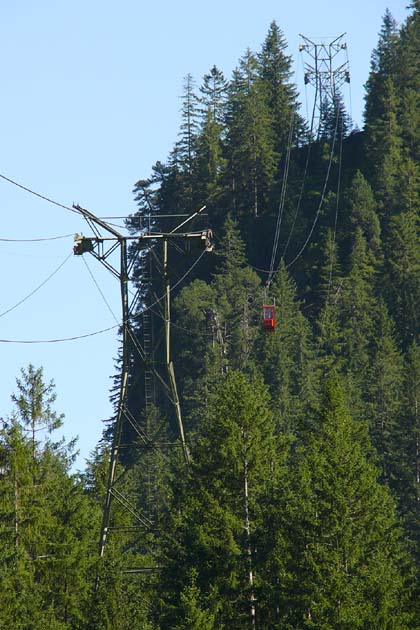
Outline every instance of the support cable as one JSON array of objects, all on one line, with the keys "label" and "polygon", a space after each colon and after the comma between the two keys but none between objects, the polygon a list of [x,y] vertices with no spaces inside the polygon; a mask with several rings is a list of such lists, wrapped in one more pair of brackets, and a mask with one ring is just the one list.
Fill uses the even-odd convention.
[{"label": "support cable", "polygon": [[[352,95],[351,82],[349,79],[348,83],[349,91],[349,96],[350,114],[351,128],[353,128],[354,121],[353,120],[353,116]],[[345,50],[346,58],[346,64],[349,69],[350,69],[350,64],[347,45]]]},{"label": "support cable", "polygon": [[[292,108],[289,127],[288,140],[286,152],[286,158],[283,176],[277,219],[270,264],[270,269],[266,285],[268,291],[268,289],[272,278],[277,252],[280,233],[284,210],[288,178],[290,164],[291,148],[293,137],[294,125],[297,114],[295,109]],[[298,67],[296,67],[294,82],[295,86],[298,71]]]},{"label": "support cable", "polygon": [[21,344],[49,344],[65,342],[73,341],[87,338],[102,334],[109,331],[113,330],[119,327],[119,325],[114,325],[103,329],[88,333],[80,335],[67,337],[63,338],[50,339],[38,340],[30,340],[8,339],[0,339],[0,343]]},{"label": "support cable", "polygon": [[0,178],[27,192],[28,193],[33,195],[49,203],[67,210],[76,214],[80,215],[81,213],[75,209],[71,207],[56,201],[27,187],[8,177],[0,173]]},{"label": "support cable", "polygon": [[[303,177],[299,195],[297,204],[290,232],[282,254],[282,258],[284,258],[290,243],[293,234],[300,208],[303,197],[304,190],[308,169],[310,156],[313,140],[313,133],[315,117],[317,95],[318,87],[317,83],[311,118],[311,124],[310,129],[309,142],[305,164]],[[306,91],[306,85],[305,88]]]},{"label": "support cable", "polygon": [[11,307],[4,311],[0,313],[0,318],[11,312],[17,308],[25,302],[35,294],[51,280],[61,269],[70,258],[74,254],[70,253],[58,267],[40,284],[22,299],[15,304]]},{"label": "support cable", "polygon": [[340,136],[339,158],[338,175],[336,198],[335,214],[333,230],[333,236],[330,251],[330,263],[326,298],[325,302],[324,313],[319,341],[316,352],[315,359],[318,358],[323,338],[323,333],[325,326],[330,298],[331,288],[332,284],[333,268],[334,253],[336,241],[339,205],[341,188],[342,164],[343,142],[343,134],[344,130],[342,125]]},{"label": "support cable", "polygon": [[82,256],[82,259],[91,278],[102,298],[106,306],[113,318],[117,325],[119,325],[119,322],[116,316],[104,294],[99,285],[84,256]]},{"label": "support cable", "polygon": [[61,235],[57,236],[38,238],[19,239],[9,238],[0,238],[0,242],[11,242],[22,243],[39,242],[52,241],[66,238],[73,237],[74,236],[73,232],[72,234]]},{"label": "support cable", "polygon": [[[73,341],[87,338],[99,335],[117,328],[123,324],[122,322],[112,326],[88,333],[84,334],[61,338],[38,340],[1,339],[0,338],[0,343],[21,344],[46,344],[59,343]],[[204,250],[193,264],[183,275],[170,289],[171,292],[181,283],[200,261],[206,251]],[[139,312],[136,316],[140,316],[142,313],[151,309],[165,299],[165,295],[162,295],[150,305],[146,307],[143,311]],[[66,262],[73,254],[72,254],[63,262]],[[24,299],[28,299],[28,296]],[[55,273],[59,270],[57,269]]]},{"label": "support cable", "polygon": [[330,174],[332,165],[336,139],[337,135],[339,117],[340,111],[339,107],[337,107],[337,111],[336,118],[334,134],[331,148],[328,167],[322,192],[321,197],[311,228],[307,237],[303,245],[298,253],[292,261],[287,264],[287,268],[291,267],[300,257],[306,248],[312,236],[320,214],[323,204],[325,197]]},{"label": "support cable", "polygon": [[[196,260],[181,277],[177,282],[170,287],[170,292],[177,288],[192,271],[200,261],[207,251],[205,249]],[[155,306],[162,302],[166,298],[166,293],[165,293],[144,309],[138,313],[135,314],[135,318],[141,315],[145,312],[152,309]]]},{"label": "support cable", "polygon": [[290,162],[291,148],[294,126],[294,122],[296,114],[293,110],[292,113],[289,128],[288,141],[284,171],[281,192],[275,234],[272,251],[270,266],[270,270],[267,281],[267,289],[271,282],[277,251],[279,238],[283,216],[286,196],[288,177]]}]

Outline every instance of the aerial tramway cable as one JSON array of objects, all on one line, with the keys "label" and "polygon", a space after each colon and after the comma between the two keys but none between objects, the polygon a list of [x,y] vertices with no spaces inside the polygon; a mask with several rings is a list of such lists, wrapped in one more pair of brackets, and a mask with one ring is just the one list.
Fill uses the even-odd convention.
[{"label": "aerial tramway cable", "polygon": [[98,283],[84,256],[82,256],[82,259],[90,276],[102,298],[108,310],[111,314],[113,318],[117,325],[119,325],[119,322],[110,305]]},{"label": "aerial tramway cable", "polygon": [[[280,268],[274,269],[278,245],[281,225],[283,216],[286,191],[290,160],[292,127],[296,116],[296,112],[292,111],[291,123],[289,129],[289,134],[285,172],[283,179],[275,236],[273,245],[271,261],[269,270],[259,268],[251,265],[253,269],[259,272],[268,274],[267,286],[271,283],[273,275],[277,273]],[[317,83],[311,118],[311,124],[309,134],[309,141],[303,177],[293,222],[284,248],[281,257],[283,259],[286,253],[291,240],[302,200],[309,163],[310,154],[313,141],[313,131],[316,107],[316,101],[318,89]]]},{"label": "aerial tramway cable", "polygon": [[[281,258],[284,259],[292,237],[296,223],[300,208],[303,197],[304,190],[309,164],[310,155],[313,141],[313,135],[315,116],[317,95],[318,91],[318,82],[316,86],[314,101],[312,110],[310,131],[309,132],[309,141],[306,158],[303,176],[298,199],[294,216],[291,228],[284,248],[282,254]],[[306,84],[305,86],[305,92],[306,90]]]},{"label": "aerial tramway cable", "polygon": [[63,235],[49,237],[35,238],[20,239],[14,238],[0,238],[0,242],[26,243],[39,242],[52,241],[72,237],[74,237],[74,233]]},{"label": "aerial tramway cable", "polygon": [[56,201],[53,199],[39,193],[29,188],[6,176],[0,173],[0,178],[27,192],[49,203],[67,210],[76,214],[80,215],[79,211],[71,207]]},{"label": "aerial tramway cable", "polygon": [[329,254],[330,258],[327,292],[325,303],[321,332],[316,352],[315,358],[317,359],[321,348],[327,315],[332,283],[333,269],[334,253],[336,241],[338,218],[339,203],[340,199],[341,186],[342,164],[343,140],[344,129],[343,128],[343,120],[342,123],[340,133],[339,163],[338,166],[338,176],[336,197],[335,212],[332,240]]},{"label": "aerial tramway cable", "polygon": [[295,257],[286,265],[288,269],[298,260],[306,248],[312,236],[320,214],[324,201],[332,165],[338,128],[339,117],[340,111],[339,107],[337,107],[336,119],[335,124],[334,134],[331,147],[328,166],[320,200],[318,206],[311,228],[305,241],[301,248]]},{"label": "aerial tramway cable", "polygon": [[[337,114],[335,124],[335,128],[326,175],[323,186],[321,197],[314,219],[309,233],[303,245],[293,260],[285,265],[289,268],[296,262],[306,248],[312,236],[322,208],[328,183],[334,155],[337,133],[339,117],[339,109],[337,109]],[[266,273],[271,277],[279,271],[280,264],[276,269],[263,269],[258,267],[252,266],[253,269],[261,273]],[[306,177],[309,158],[307,155],[307,161],[305,169],[304,178]],[[302,198],[300,194],[297,210],[299,209]],[[303,196],[303,192],[304,180],[303,179],[301,190]],[[282,255],[283,259],[286,249],[286,247]],[[295,220],[292,226],[294,229]],[[288,245],[291,235],[286,245]],[[295,215],[295,219],[296,221],[297,213]]]},{"label": "aerial tramway cable", "polygon": [[290,163],[291,148],[294,128],[294,123],[296,115],[295,111],[292,111],[289,128],[288,140],[285,164],[282,185],[279,205],[274,239],[273,244],[270,266],[270,269],[267,281],[267,291],[271,282],[277,253],[279,238],[282,222],[284,210],[286,195],[288,178]]},{"label": "aerial tramway cable", "polygon": [[43,287],[58,273],[68,260],[72,257],[73,253],[70,253],[58,267],[40,284],[28,294],[11,307],[0,313],[0,317],[3,317],[17,308],[35,294]]},{"label": "aerial tramway cable", "polygon": [[[111,326],[84,334],[60,338],[39,340],[7,339],[0,339],[0,343],[21,344],[47,344],[67,342],[72,341],[89,338],[115,329],[121,326],[123,322]],[[170,287],[170,293],[179,286],[200,261],[206,252],[206,250],[204,250],[197,259],[174,285]],[[146,307],[136,315],[140,315],[146,311],[150,310],[165,299],[165,294],[161,296],[150,305]],[[73,254],[72,252],[59,267],[34,291],[39,290],[64,264]],[[21,303],[30,297],[29,295],[19,302]],[[17,308],[16,304],[11,308]]]}]

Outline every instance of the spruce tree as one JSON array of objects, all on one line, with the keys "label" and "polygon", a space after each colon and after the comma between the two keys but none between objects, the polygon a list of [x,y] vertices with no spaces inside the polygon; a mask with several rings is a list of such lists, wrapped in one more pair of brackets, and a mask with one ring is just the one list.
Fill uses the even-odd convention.
[{"label": "spruce tree", "polygon": [[[212,627],[226,627],[238,630],[252,623],[254,603],[254,581],[252,576],[258,553],[258,539],[255,533],[264,526],[260,520],[265,517],[258,502],[264,491],[264,485],[275,463],[272,416],[269,410],[267,393],[260,380],[249,380],[242,373],[231,370],[211,395],[211,404],[202,420],[201,435],[194,450],[190,478],[184,483],[179,483],[175,493],[172,517],[168,522],[162,575],[160,623],[162,630],[182,626],[185,607],[179,605],[179,595],[191,581],[194,574],[194,610],[202,610],[202,617]],[[213,616],[215,620],[214,626],[210,622]]]},{"label": "spruce tree", "polygon": [[401,439],[401,428],[403,401],[403,360],[397,345],[394,324],[390,319],[385,305],[381,300],[378,305],[378,312],[375,329],[375,337],[372,344],[372,357],[366,376],[365,394],[366,398],[366,418],[369,422],[371,439],[378,453],[379,464],[382,469],[382,481],[388,484],[391,490],[398,492],[401,478],[401,463],[399,459],[399,443]]},{"label": "spruce tree", "polygon": [[420,559],[420,456],[420,349],[417,341],[412,344],[408,350],[406,359],[404,413],[397,452],[400,469],[400,473],[398,493],[400,511],[404,518],[404,522],[408,535],[409,544],[418,563]]},{"label": "spruce tree", "polygon": [[346,212],[350,217],[351,230],[353,238],[355,230],[360,227],[365,238],[369,249],[377,259],[380,257],[381,239],[381,228],[379,219],[376,211],[377,207],[377,203],[374,197],[373,190],[361,172],[357,171],[351,183],[349,188],[346,192],[345,207]]},{"label": "spruce tree", "polygon": [[384,114],[383,102],[381,95],[386,79],[392,77],[397,70],[398,62],[398,44],[399,40],[398,27],[397,23],[388,9],[387,9],[383,18],[377,47],[373,51],[371,58],[370,73],[368,80],[365,87],[367,91],[365,99],[365,121],[368,131],[375,123],[376,119],[381,118]]},{"label": "spruce tree", "polygon": [[343,289],[340,293],[337,305],[339,312],[342,345],[341,362],[346,371],[354,375],[359,382],[363,382],[364,374],[370,360],[370,345],[374,335],[376,304],[374,289],[375,276],[374,259],[368,249],[361,227],[357,227],[355,234],[355,239],[350,260],[351,268],[343,283]]},{"label": "spruce tree", "polygon": [[252,216],[256,217],[266,210],[271,186],[274,181],[277,158],[275,150],[275,139],[272,127],[272,115],[267,104],[266,87],[259,77],[259,69],[257,57],[248,49],[234,72],[230,85],[227,109],[227,154],[228,158],[227,175],[231,189],[232,207],[237,216]]},{"label": "spruce tree", "polygon": [[302,122],[297,111],[297,95],[295,85],[291,83],[292,71],[292,58],[286,54],[287,44],[282,31],[274,20],[270,25],[267,35],[262,45],[261,50],[257,57],[260,66],[259,73],[264,85],[268,105],[271,113],[272,125],[275,141],[275,151],[279,157],[285,153],[289,138],[289,132],[291,124],[293,129],[292,138],[293,145],[296,144],[302,132]]},{"label": "spruce tree", "polygon": [[[55,393],[52,381],[48,384],[44,382],[41,368],[37,369],[30,365],[17,380],[18,392],[12,396],[16,409],[1,434],[0,457],[2,464],[0,486],[2,501],[0,520],[0,546],[4,561],[4,570],[0,584],[0,592],[4,606],[0,618],[2,627],[30,628],[81,629],[85,626],[87,610],[93,587],[92,570],[95,560],[92,547],[93,532],[99,528],[99,514],[92,507],[85,492],[83,483],[74,475],[69,474],[74,458],[74,443],[55,442],[50,438],[41,441],[42,434],[38,429],[51,432],[60,425],[62,418],[53,408]],[[4,621],[8,614],[9,622]]]},{"label": "spruce tree", "polygon": [[409,595],[406,577],[409,565],[402,547],[393,503],[386,489],[378,484],[378,470],[369,458],[370,447],[365,423],[354,421],[347,410],[341,390],[334,377],[325,381],[323,401],[320,412],[317,429],[306,438],[305,445],[297,450],[292,475],[291,491],[286,500],[279,498],[279,525],[286,528],[288,541],[286,549],[281,549],[287,564],[278,583],[278,620],[275,628],[321,628],[325,630],[402,628],[410,628],[412,621],[407,613]]},{"label": "spruce tree", "polygon": [[64,416],[63,414],[59,415],[53,410],[52,406],[56,399],[55,386],[53,380],[48,384],[44,384],[42,367],[37,369],[30,363],[27,369],[21,368],[21,378],[16,379],[18,393],[12,395],[12,400],[16,404],[18,417],[24,426],[30,431],[33,447],[33,457],[36,458],[36,445],[38,432],[42,431],[48,434],[57,429],[61,426]]},{"label": "spruce tree", "polygon": [[419,309],[420,305],[420,282],[419,278],[420,262],[419,235],[419,222],[417,213],[408,211],[397,216],[391,220],[385,249],[386,257],[387,281],[385,285],[387,301],[389,305],[389,309],[396,322],[399,336],[406,348],[416,339],[420,329]]},{"label": "spruce tree", "polygon": [[306,405],[310,403],[314,393],[314,384],[312,338],[310,326],[301,312],[295,284],[282,261],[269,292],[269,301],[275,301],[276,309],[276,326],[274,331],[267,332],[260,327],[258,349],[258,368],[264,375],[265,381],[269,388],[273,403],[278,432],[289,433],[295,433],[300,430],[300,426]]},{"label": "spruce tree", "polygon": [[197,153],[200,175],[200,186],[204,187],[203,196],[207,203],[215,203],[222,192],[221,179],[225,165],[224,148],[226,105],[228,83],[223,74],[217,67],[213,66],[208,74],[204,76],[202,85],[200,87],[200,129],[197,147]]}]

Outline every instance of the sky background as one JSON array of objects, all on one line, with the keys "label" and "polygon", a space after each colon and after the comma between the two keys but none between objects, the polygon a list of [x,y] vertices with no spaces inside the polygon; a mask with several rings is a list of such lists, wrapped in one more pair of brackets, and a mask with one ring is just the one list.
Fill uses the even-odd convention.
[{"label": "sky background", "polygon": [[[136,180],[149,176],[152,165],[158,160],[164,161],[176,140],[179,127],[183,76],[190,72],[198,83],[215,63],[228,79],[247,47],[258,53],[273,18],[277,21],[288,43],[288,53],[294,57],[297,83],[302,84],[302,67],[298,52],[300,32],[312,39],[346,34],[351,73],[351,86],[345,93],[345,102],[357,126],[362,126],[364,84],[367,78],[372,50],[376,45],[383,15],[387,6],[400,24],[407,16],[407,0],[330,0],[272,1],[214,0],[210,3],[182,0],[151,3],[132,0],[12,1],[2,1],[0,32],[3,89],[0,101],[0,173],[68,206],[76,202],[100,216],[125,215],[135,211],[132,190]],[[72,342],[31,344],[7,343],[3,340],[43,340],[76,336],[112,326],[116,323],[91,278],[82,257],[71,257],[74,232],[89,233],[81,217],[30,195],[0,179],[0,266],[1,270],[0,315],[0,417],[7,418],[13,408],[10,397],[21,368],[30,363],[44,368],[45,380],[54,379],[57,393],[56,410],[65,414],[64,433],[68,439],[79,435],[79,470],[100,438],[103,420],[112,416],[109,398],[118,347],[116,331]],[[91,257],[84,257],[117,318],[120,314],[119,283]],[[10,313],[2,315],[50,276],[68,258],[66,262],[41,290]],[[31,243],[2,240],[67,236],[61,239]]]}]

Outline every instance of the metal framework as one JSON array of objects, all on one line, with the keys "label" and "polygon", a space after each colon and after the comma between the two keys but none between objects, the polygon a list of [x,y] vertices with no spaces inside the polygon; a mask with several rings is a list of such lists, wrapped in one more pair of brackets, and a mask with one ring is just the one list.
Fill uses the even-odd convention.
[{"label": "metal framework", "polygon": [[315,100],[314,105],[316,113],[315,117],[317,122],[314,128],[319,130],[320,123],[325,107],[335,104],[340,89],[346,83],[350,83],[350,77],[349,62],[347,56],[347,45],[344,39],[345,33],[337,37],[316,42],[301,34],[300,35],[304,42],[299,47],[299,51],[307,54],[308,61],[304,60],[304,79],[305,85],[310,84],[315,87]]},{"label": "metal framework", "polygon": [[[135,236],[123,235],[105,221],[78,205],[73,206],[84,217],[94,233],[90,238],[76,233],[74,251],[75,255],[91,254],[120,281],[122,320],[121,324],[122,340],[121,375],[118,398],[116,420],[113,428],[112,441],[99,545],[99,555],[103,558],[109,532],[115,530],[153,532],[155,525],[145,510],[140,512],[133,502],[118,489],[117,484],[118,480],[117,469],[121,451],[126,446],[121,441],[124,425],[130,426],[134,431],[140,446],[148,450],[169,445],[157,444],[145,427],[140,426],[127,404],[130,370],[130,358],[133,347],[138,352],[145,369],[145,408],[143,412],[146,417],[153,397],[151,381],[156,377],[163,386],[174,408],[177,420],[179,442],[186,464],[189,465],[190,457],[184,430],[181,407],[176,384],[175,373],[171,353],[171,288],[169,266],[168,245],[172,244],[176,249],[180,249],[178,242],[199,241],[203,250],[212,250],[212,234],[210,229],[194,232],[180,232],[179,230],[203,211],[205,206],[187,218],[171,232],[153,232],[149,230]],[[149,241],[151,245],[162,240],[164,293],[160,301],[164,304],[165,358],[167,381],[163,379],[151,360],[152,346],[149,313],[146,306],[145,312],[149,315],[143,321],[146,326],[143,336],[143,344],[138,340],[132,327],[133,309],[139,299],[139,289],[130,302],[128,287],[135,262],[133,257],[129,263],[128,241]],[[111,505],[114,500],[123,506],[124,510],[132,516],[135,525],[131,527],[111,526]],[[153,572],[157,567],[139,567],[138,572]],[[113,264],[111,258],[119,249],[119,265]],[[129,569],[130,574],[138,569]]]}]

